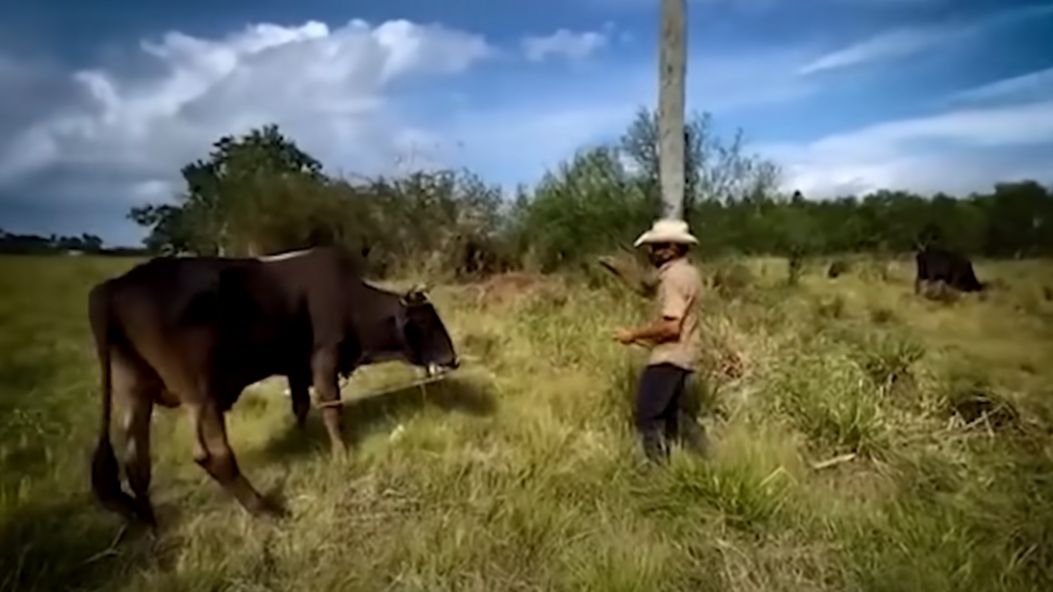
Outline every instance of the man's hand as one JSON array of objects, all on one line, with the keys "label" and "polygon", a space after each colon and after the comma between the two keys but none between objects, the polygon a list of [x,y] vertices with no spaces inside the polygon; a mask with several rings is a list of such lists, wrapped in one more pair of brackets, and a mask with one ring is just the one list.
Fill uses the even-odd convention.
[{"label": "man's hand", "polygon": [[624,345],[629,345],[636,340],[635,332],[630,329],[620,329],[616,331],[614,336],[615,340],[619,342]]}]

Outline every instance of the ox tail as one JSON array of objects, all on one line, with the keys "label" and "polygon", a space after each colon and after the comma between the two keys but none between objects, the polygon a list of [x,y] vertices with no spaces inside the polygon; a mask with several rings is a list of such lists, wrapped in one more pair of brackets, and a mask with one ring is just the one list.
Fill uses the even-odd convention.
[{"label": "ox tail", "polygon": [[110,429],[112,410],[112,373],[110,360],[111,336],[113,331],[109,289],[107,284],[101,284],[92,290],[89,297],[89,317],[100,366],[101,388],[101,421],[99,437],[92,459],[91,474],[92,489],[96,497],[106,508],[126,516],[134,515],[134,503],[131,497],[123,491],[120,481],[118,464],[110,438]]}]

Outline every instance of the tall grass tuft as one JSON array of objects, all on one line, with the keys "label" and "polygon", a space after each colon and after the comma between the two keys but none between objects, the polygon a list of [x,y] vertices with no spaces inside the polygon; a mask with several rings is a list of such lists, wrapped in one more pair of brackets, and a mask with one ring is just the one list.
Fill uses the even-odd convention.
[{"label": "tall grass tuft", "polygon": [[898,384],[909,384],[913,377],[911,369],[925,354],[924,348],[917,340],[899,332],[887,331],[866,332],[856,343],[855,354],[867,376],[881,389],[887,391]]},{"label": "tall grass tuft", "polygon": [[817,317],[821,319],[829,319],[834,320],[843,318],[845,314],[845,298],[836,294],[829,297],[820,297],[814,303],[814,312]]},{"label": "tall grass tuft", "polygon": [[881,405],[882,397],[880,391],[871,384],[861,370],[846,357],[832,353],[806,353],[792,356],[777,370],[771,389],[771,411],[778,416],[789,418],[796,427],[807,435],[815,451],[833,454],[851,452],[867,456],[880,456],[888,445],[888,431]]}]

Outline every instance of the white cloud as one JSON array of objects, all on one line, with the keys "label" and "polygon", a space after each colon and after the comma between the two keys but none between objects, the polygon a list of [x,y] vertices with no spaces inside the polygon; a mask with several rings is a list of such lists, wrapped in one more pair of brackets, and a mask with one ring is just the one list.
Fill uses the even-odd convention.
[{"label": "white cloud", "polygon": [[[699,5],[703,8],[718,7],[735,10],[746,13],[761,14],[772,10],[780,6],[821,5],[827,4],[840,5],[847,5],[854,9],[878,9],[889,8],[893,9],[918,5],[945,2],[955,0],[791,0],[743,0],[687,0],[688,9],[695,5]],[[585,0],[589,3],[605,9],[640,9],[649,8],[655,11],[659,9],[661,0]],[[807,10],[815,6],[806,6]]]},{"label": "white cloud", "polygon": [[[273,122],[335,174],[387,174],[413,166],[466,166],[499,183],[530,182],[583,144],[620,135],[640,105],[654,105],[656,95],[653,61],[638,60],[612,67],[582,69],[572,80],[556,74],[539,86],[536,79],[521,80],[515,71],[498,67],[487,80],[444,80],[502,53],[480,36],[448,28],[395,21],[373,25],[355,20],[337,28],[313,21],[298,26],[254,25],[210,39],[174,32],[143,42],[114,62],[70,73],[46,69],[46,85],[26,73],[17,60],[0,60],[0,87],[0,105],[18,105],[17,118],[0,111],[0,207],[9,210],[32,202],[34,215],[73,216],[89,211],[99,220],[110,219],[114,227],[131,228],[124,218],[129,205],[166,200],[182,187],[179,167],[206,154],[217,137]],[[794,77],[792,67],[802,56],[781,50],[763,55],[707,56],[693,61],[688,74],[689,108],[723,113],[741,106],[789,100],[809,92],[813,82]],[[589,41],[576,48],[550,44],[541,54],[565,59],[588,55]],[[595,32],[613,44],[617,31],[608,24]]]},{"label": "white cloud", "polygon": [[1053,100],[1016,106],[953,111],[932,116],[883,123],[801,144],[768,145],[759,149],[780,162],[785,168],[788,186],[801,189],[807,196],[824,197],[844,193],[858,193],[883,188],[907,188],[918,191],[944,191],[959,192],[984,189],[996,180],[1033,176],[1044,182],[1053,181],[1053,172],[1048,167],[1049,148],[1053,140]]},{"label": "white cloud", "polygon": [[804,75],[877,61],[899,58],[918,53],[928,48],[952,42],[996,27],[1019,23],[1028,19],[1053,14],[1053,4],[1010,9],[980,20],[964,23],[953,23],[927,26],[907,27],[886,31],[869,38],[823,55],[811,61],[799,69],[799,73]]},{"label": "white cloud", "polygon": [[580,61],[590,56],[607,45],[609,41],[608,31],[600,32],[588,31],[579,33],[564,29],[560,29],[548,36],[528,36],[522,40],[522,49],[527,59],[534,62],[540,62],[552,57],[558,57],[574,61]]},{"label": "white cloud", "polygon": [[[357,20],[335,29],[314,21],[299,26],[255,25],[217,39],[198,38],[172,31],[157,41],[142,41],[140,50],[151,66],[147,73],[98,68],[62,75],[76,91],[67,102],[18,122],[6,122],[0,142],[0,191],[26,193],[25,184],[33,182],[33,192],[59,199],[117,199],[124,203],[156,199],[175,186],[180,165],[204,155],[221,134],[240,134],[252,127],[275,121],[300,144],[331,166],[373,171],[392,166],[396,156],[421,136],[398,112],[396,85],[416,81],[423,77],[454,75],[493,54],[483,37],[434,25],[420,25],[405,21],[389,21],[376,26]],[[10,64],[0,59],[0,76],[16,80]],[[18,101],[29,105],[36,98],[27,91]],[[95,184],[72,181],[91,177]]]},{"label": "white cloud", "polygon": [[884,59],[900,57],[916,53],[926,48],[940,43],[958,32],[927,29],[900,29],[886,32],[839,50],[824,55],[800,68],[799,74],[811,74],[822,71]]},{"label": "white cloud", "polygon": [[954,111],[929,117],[910,119],[874,125],[858,131],[821,140],[815,144],[834,153],[859,148],[871,153],[894,149],[906,142],[925,140],[943,140],[979,146],[1039,144],[1053,140],[1053,101],[1008,107]]},{"label": "white cloud", "polygon": [[1018,76],[999,80],[977,87],[965,90],[957,93],[950,98],[954,101],[965,102],[982,102],[996,100],[1008,100],[1031,99],[1053,96],[1053,67],[1046,69],[1032,72]]}]

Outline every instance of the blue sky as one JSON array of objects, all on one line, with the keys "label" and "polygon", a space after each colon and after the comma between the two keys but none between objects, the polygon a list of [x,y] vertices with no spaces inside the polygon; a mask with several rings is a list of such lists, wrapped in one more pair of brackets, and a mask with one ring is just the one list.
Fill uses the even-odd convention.
[{"label": "blue sky", "polygon": [[[412,166],[467,166],[503,186],[531,182],[579,148],[618,137],[639,107],[656,105],[658,0],[384,0],[118,2],[95,0],[90,11],[81,3],[46,0],[18,3],[5,0],[0,25],[0,176],[0,227],[10,231],[99,234],[112,243],[135,244],[142,232],[124,218],[131,205],[168,200],[180,189],[179,166],[206,154],[214,139],[274,120],[332,172],[374,174]],[[890,187],[922,192],[983,190],[1000,180],[1031,178],[1053,184],[1053,2],[966,0],[689,0],[688,109],[711,112],[721,134],[743,128],[750,148],[781,165],[783,187],[818,197]]]}]

